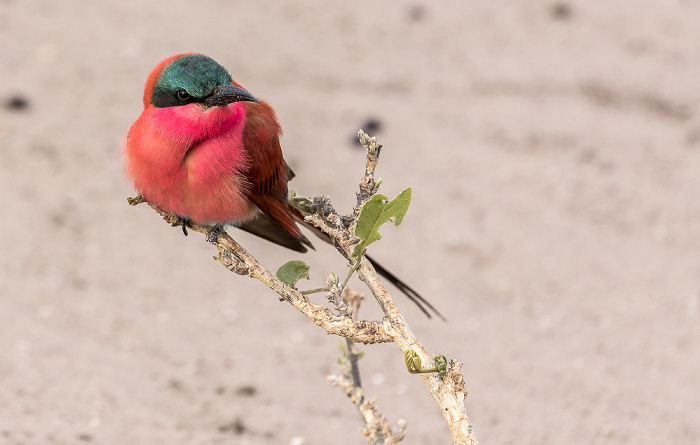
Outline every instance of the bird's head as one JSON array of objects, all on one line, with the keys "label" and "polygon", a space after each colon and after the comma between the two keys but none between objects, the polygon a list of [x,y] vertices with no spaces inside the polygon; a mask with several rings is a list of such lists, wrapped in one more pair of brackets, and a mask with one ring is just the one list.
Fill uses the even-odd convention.
[{"label": "bird's head", "polygon": [[208,108],[243,101],[261,102],[255,96],[235,83],[226,69],[211,58],[201,54],[181,54],[163,60],[152,72],[147,82],[144,94],[144,107],[162,108],[184,106],[193,103],[198,103]]},{"label": "bird's head", "polygon": [[201,54],[180,54],[161,61],[149,75],[144,92],[144,114],[160,133],[167,137],[187,144],[227,131],[242,129],[245,120],[246,112],[241,102],[246,101],[260,103],[259,99],[233,81],[227,70],[211,58]]}]

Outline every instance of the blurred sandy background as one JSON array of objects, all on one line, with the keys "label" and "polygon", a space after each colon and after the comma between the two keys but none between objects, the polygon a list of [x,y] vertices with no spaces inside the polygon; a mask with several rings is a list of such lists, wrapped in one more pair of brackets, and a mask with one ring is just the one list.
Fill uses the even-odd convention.
[{"label": "blurred sandy background", "polygon": [[[146,206],[128,207],[125,198],[134,193],[123,178],[120,154],[126,132],[140,112],[143,85],[150,70],[165,56],[190,51],[207,53],[228,68],[237,81],[275,107],[285,132],[283,147],[297,177],[291,186],[304,195],[327,194],[343,212],[351,207],[365,157],[351,139],[369,117],[381,121],[383,193],[393,196],[409,184],[415,190],[412,206],[401,228],[385,227],[373,254],[434,302],[451,319],[447,324],[426,319],[396,291],[396,300],[428,350],[465,361],[469,413],[481,444],[692,444],[700,442],[700,83],[700,4],[692,1],[526,2],[488,1],[345,2],[2,0],[0,10],[0,332],[0,444],[362,444],[360,418],[340,390],[326,385],[325,375],[336,371],[337,339],[326,336],[256,281],[230,274],[210,258],[216,251],[198,235],[185,238]],[[417,377],[407,374],[399,350],[391,346],[368,347],[361,363],[366,389],[390,420],[407,419],[409,444],[450,443],[443,419]],[[233,235],[273,269],[298,255],[238,233]],[[305,259],[313,266],[310,288],[322,283],[328,271],[344,272],[344,265],[328,247]],[[368,301],[361,313],[375,319],[379,311]]]}]

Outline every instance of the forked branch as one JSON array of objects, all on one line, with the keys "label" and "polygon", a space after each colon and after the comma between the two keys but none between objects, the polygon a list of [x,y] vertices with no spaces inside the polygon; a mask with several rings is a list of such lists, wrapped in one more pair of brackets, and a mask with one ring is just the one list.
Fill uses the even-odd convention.
[{"label": "forked branch", "polygon": [[[353,342],[366,344],[392,342],[398,346],[402,354],[406,353],[428,368],[434,367],[433,358],[429,356],[411,330],[381,282],[371,264],[363,255],[353,257],[353,249],[359,241],[353,231],[362,207],[375,193],[381,181],[374,180],[374,174],[381,148],[377,141],[360,130],[359,139],[367,150],[365,173],[360,182],[357,205],[349,216],[339,216],[327,198],[317,198],[312,201],[297,197],[289,201],[306,213],[306,222],[313,225],[329,236],[334,246],[348,261],[351,267],[356,269],[359,277],[367,286],[384,313],[383,321],[356,320],[345,311],[334,312],[326,307],[312,302],[292,285],[286,284],[263,266],[239,244],[223,231],[212,231],[212,227],[193,224],[186,224],[188,229],[205,234],[210,242],[216,244],[219,251],[215,258],[231,271],[260,280],[284,300],[330,334],[338,335]],[[444,372],[421,373],[420,377],[433,397],[445,419],[455,444],[478,444],[464,406],[465,385],[462,373],[462,363],[452,359]],[[347,374],[333,378],[333,383],[346,391],[358,407],[365,421],[365,434],[372,443],[398,443],[404,436],[404,425],[393,429],[372,403],[366,401]],[[172,225],[184,224],[178,217],[154,207]],[[130,204],[135,205],[144,201],[143,197],[129,198]]]}]

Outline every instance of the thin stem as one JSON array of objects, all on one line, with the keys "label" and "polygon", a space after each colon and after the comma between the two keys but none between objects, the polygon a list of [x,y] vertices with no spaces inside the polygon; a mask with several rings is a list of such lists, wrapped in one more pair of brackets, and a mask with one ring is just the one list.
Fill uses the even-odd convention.
[{"label": "thin stem", "polygon": [[341,286],[340,290],[342,291],[346,286],[349,280],[354,273],[360,266],[361,257],[358,257],[356,261],[354,263],[350,268]]},{"label": "thin stem", "polygon": [[308,295],[316,293],[325,292],[329,291],[331,289],[330,288],[326,286],[326,287],[319,288],[307,290],[299,291],[302,295]]}]

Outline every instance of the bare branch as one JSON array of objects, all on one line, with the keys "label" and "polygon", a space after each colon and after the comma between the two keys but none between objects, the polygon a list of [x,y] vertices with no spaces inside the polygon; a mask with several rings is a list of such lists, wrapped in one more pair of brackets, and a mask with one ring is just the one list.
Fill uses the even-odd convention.
[{"label": "bare branch", "polygon": [[376,137],[369,137],[363,130],[358,130],[358,138],[367,151],[366,163],[365,168],[365,173],[360,182],[360,190],[357,196],[357,204],[354,208],[352,217],[357,218],[362,206],[376,191],[380,183],[374,180],[374,172],[378,163],[382,145],[378,144]]},{"label": "bare branch", "polygon": [[340,376],[334,375],[328,377],[329,383],[340,388],[346,393],[356,406],[365,423],[365,427],[363,433],[370,443],[376,445],[393,445],[399,443],[405,436],[405,430],[406,426],[405,422],[399,422],[398,428],[392,428],[390,422],[378,410],[373,400],[367,400],[363,395],[362,387],[358,389],[353,385],[353,381],[346,373]]},{"label": "bare branch", "polygon": [[[360,190],[357,196],[358,204],[350,216],[339,216],[327,198],[317,198],[307,207],[305,221],[315,226],[330,237],[332,243],[357,271],[359,277],[368,287],[384,313],[383,321],[354,320],[345,310],[339,310],[337,315],[327,308],[309,301],[306,296],[278,279],[226,233],[214,231],[210,227],[186,223],[176,216],[153,207],[172,225],[185,224],[187,228],[213,238],[212,233],[218,234],[216,239],[209,239],[220,249],[216,259],[233,272],[260,280],[284,300],[330,334],[336,334],[353,342],[369,344],[373,343],[394,342],[403,353],[410,349],[414,351],[421,362],[431,368],[433,360],[427,353],[413,333],[386,290],[379,280],[371,263],[363,256],[358,260],[352,257],[353,246],[359,241],[354,234],[354,226],[361,207],[376,191],[380,181],[375,181],[374,174],[381,148],[375,138],[370,138],[360,130],[360,140],[368,151],[364,176],[360,182]],[[419,374],[421,378],[439,407],[447,423],[455,444],[478,444],[465,409],[464,400],[466,394],[461,362],[450,360],[449,367],[444,375],[437,373]],[[332,383],[343,388],[353,401],[362,415],[366,426],[364,433],[372,443],[393,444],[403,439],[405,424],[393,431],[388,421],[377,410],[373,403],[366,400],[357,381],[347,374],[339,377],[332,377]],[[129,204],[135,205],[144,201],[142,197],[129,198]]]},{"label": "bare branch", "polygon": [[[358,350],[357,345],[348,339],[345,339],[346,347],[341,361],[343,365],[343,375],[329,375],[328,380],[332,385],[340,387],[346,394],[356,407],[364,422],[363,434],[372,445],[380,445],[396,444],[405,438],[406,423],[399,420],[398,427],[392,428],[388,420],[378,409],[374,400],[367,400],[361,382],[358,361],[361,356]],[[349,315],[353,318],[357,317],[360,305],[363,299],[363,295],[349,288],[345,288],[342,294]]]},{"label": "bare branch", "polygon": [[[356,321],[347,316],[338,316],[334,314],[326,307],[313,303],[298,291],[280,280],[263,266],[249,253],[226,233],[222,231],[215,241],[219,248],[218,260],[231,271],[257,279],[265,284],[282,299],[287,301],[295,308],[329,333],[348,338],[355,342],[367,344],[393,342],[393,337],[389,324],[369,321]],[[169,224],[178,224],[177,216],[151,205]],[[192,224],[188,224],[187,228],[191,230],[208,236],[212,228],[207,226]]]},{"label": "bare branch", "polygon": [[[447,374],[442,377],[436,373],[420,375],[440,409],[447,423],[456,444],[478,444],[468,417],[464,403],[465,393],[461,362],[451,360]],[[419,356],[424,364],[432,364],[432,360],[415,336],[377,276],[376,272],[369,261],[363,257],[359,263],[358,274],[361,280],[366,283],[384,313],[384,324],[389,323],[395,336],[394,341],[403,353],[411,347]],[[323,217],[318,214],[306,216],[306,220],[330,235],[336,242],[335,247],[352,264],[352,247],[356,241],[350,230],[342,228],[342,219],[332,211],[329,216]],[[373,177],[381,147],[374,138],[369,138],[360,130],[360,140],[368,151],[365,174],[360,183],[360,192],[357,199],[359,206],[371,197],[376,188]],[[354,213],[355,219],[359,213],[357,206]]]}]

